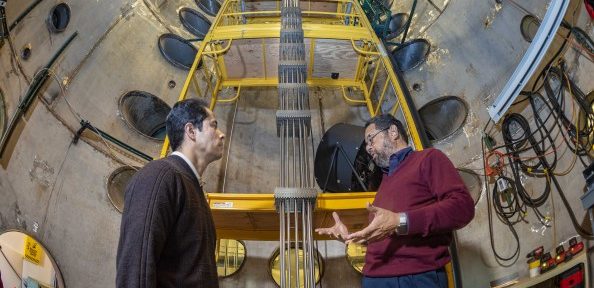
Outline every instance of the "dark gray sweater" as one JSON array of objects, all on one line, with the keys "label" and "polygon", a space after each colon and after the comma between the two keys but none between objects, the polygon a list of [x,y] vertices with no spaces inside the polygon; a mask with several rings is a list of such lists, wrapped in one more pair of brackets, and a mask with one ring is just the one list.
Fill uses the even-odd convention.
[{"label": "dark gray sweater", "polygon": [[188,165],[180,156],[170,156],[164,159],[153,161],[137,172],[128,185],[125,194],[125,207],[122,217],[120,238],[117,254],[117,266],[116,287],[205,287],[209,288],[218,287],[215,259],[216,235],[211,213],[205,197],[197,179]]}]

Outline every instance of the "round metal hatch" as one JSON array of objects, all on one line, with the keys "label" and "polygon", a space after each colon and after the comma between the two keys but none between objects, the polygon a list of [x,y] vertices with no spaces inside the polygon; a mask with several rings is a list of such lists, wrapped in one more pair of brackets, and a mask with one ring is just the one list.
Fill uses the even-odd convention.
[{"label": "round metal hatch", "polygon": [[220,3],[216,0],[195,0],[196,3],[202,11],[213,17],[215,17],[221,7]]},{"label": "round metal hatch", "polygon": [[165,122],[167,116],[171,109],[165,102],[154,95],[143,91],[130,91],[121,97],[119,101],[119,112],[125,122],[136,131],[143,135],[152,139],[161,141],[165,139],[166,133]]},{"label": "round metal hatch", "polygon": [[[0,262],[2,262],[2,279],[4,279],[4,287],[9,287],[7,283],[9,279],[16,279],[18,282],[17,287],[21,287],[21,280],[17,279],[21,277],[26,274],[36,277],[23,277],[22,282],[22,287],[26,287],[25,284],[29,284],[29,287],[48,287],[44,285],[39,285],[39,283],[52,283],[51,287],[64,288],[65,284],[62,274],[53,256],[44,244],[35,236],[23,230],[9,229],[0,234]],[[29,273],[23,273],[26,269]]]},{"label": "round metal hatch", "polygon": [[137,169],[129,166],[124,166],[118,168],[112,172],[108,179],[108,197],[115,208],[121,213],[123,213],[124,207],[124,200],[125,190],[129,182],[137,171]]},{"label": "round metal hatch", "polygon": [[406,13],[396,13],[391,16],[391,19],[389,25],[389,29],[390,33],[385,36],[385,40],[391,40],[397,37],[403,32],[407,22],[410,16]]},{"label": "round metal hatch", "polygon": [[59,33],[64,31],[68,25],[70,21],[71,15],[70,7],[64,3],[60,3],[51,9],[47,19],[47,24],[50,31],[54,33]]},{"label": "round metal hatch", "polygon": [[179,17],[182,24],[189,32],[198,37],[203,38],[206,36],[211,25],[211,22],[203,15],[199,12],[195,10],[190,8],[184,7],[179,12]]},{"label": "round metal hatch", "polygon": [[[303,263],[304,252],[300,242],[296,250],[295,243],[292,243],[290,249],[285,250],[285,254],[289,254],[293,261],[290,261],[290,268],[292,272],[290,279],[286,279],[291,283],[296,283],[296,273],[297,269],[295,261],[295,255],[297,255],[299,263]],[[281,273],[280,260],[280,248],[276,248],[269,260],[269,272],[275,283],[280,287]],[[316,284],[319,284],[324,272],[324,262],[322,257],[318,250],[314,248],[314,274]],[[298,274],[300,279],[304,279],[304,270],[301,264],[298,268]],[[301,280],[299,286],[304,288],[304,281]],[[289,286],[294,288],[294,284]]]},{"label": "round metal hatch", "polygon": [[539,28],[540,24],[540,20],[538,20],[535,16],[531,15],[527,15],[522,18],[522,19],[520,27],[523,38],[528,42],[532,42]]},{"label": "round metal hatch", "polygon": [[480,198],[482,190],[482,182],[479,175],[473,171],[469,169],[463,168],[457,168],[459,174],[467,188],[473,200],[475,205],[477,204]]},{"label": "round metal hatch", "polygon": [[183,38],[175,34],[167,33],[160,36],[158,40],[158,46],[161,53],[164,58],[169,62],[176,67],[186,70],[190,70],[195,58],[198,51],[190,42]]},{"label": "round metal hatch", "polygon": [[232,239],[217,239],[217,246],[215,254],[217,270],[217,274],[219,278],[223,278],[228,277],[235,274],[242,268],[246,258],[246,249],[245,244],[241,241],[236,240]]},{"label": "round metal hatch", "polygon": [[346,245],[345,250],[346,257],[349,264],[354,270],[361,274],[365,263],[365,256],[367,247],[359,244],[353,243],[349,243],[351,244]]},{"label": "round metal hatch", "polygon": [[444,96],[431,101],[419,109],[419,114],[429,140],[434,141],[439,141],[451,135],[460,129],[464,124],[468,115],[468,108],[466,103],[461,99],[455,96]]},{"label": "round metal hatch", "polygon": [[391,53],[398,67],[397,68],[402,72],[407,71],[413,69],[417,67],[421,64],[426,61],[431,47],[430,43],[424,39],[416,39],[396,47]]}]

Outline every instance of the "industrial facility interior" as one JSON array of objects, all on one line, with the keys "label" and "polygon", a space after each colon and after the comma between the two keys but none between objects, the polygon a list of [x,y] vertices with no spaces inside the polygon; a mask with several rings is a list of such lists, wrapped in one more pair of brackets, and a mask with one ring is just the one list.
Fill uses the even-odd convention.
[{"label": "industrial facility interior", "polygon": [[[314,228],[333,226],[332,212],[336,211],[353,232],[368,225],[367,203],[372,202],[382,173],[365,151],[364,124],[373,116],[389,112],[406,125],[410,144],[416,151],[433,147],[445,153],[456,167],[475,202],[475,218],[465,227],[456,231],[450,249],[452,260],[446,267],[450,287],[592,287],[594,176],[594,45],[594,1],[584,0],[203,0],[0,0],[0,271],[2,287],[115,287],[116,257],[126,185],[139,168],[170,153],[164,121],[172,106],[181,99],[200,98],[208,102],[226,136],[223,158],[208,167],[203,178],[217,233],[216,261],[220,287],[360,287],[366,246],[343,243],[312,232]],[[297,200],[290,198],[296,190],[304,196]],[[290,33],[303,36],[287,40]]]}]

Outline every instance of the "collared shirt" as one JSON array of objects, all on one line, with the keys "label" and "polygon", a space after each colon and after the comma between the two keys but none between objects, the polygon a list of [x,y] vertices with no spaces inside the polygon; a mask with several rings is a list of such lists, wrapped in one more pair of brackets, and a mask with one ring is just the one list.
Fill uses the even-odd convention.
[{"label": "collared shirt", "polygon": [[187,156],[182,153],[178,151],[175,151],[170,154],[178,156],[184,160],[189,166],[195,175],[199,183],[203,188],[204,186],[204,184],[201,179],[197,172],[197,171],[194,165]]},{"label": "collared shirt", "polygon": [[390,176],[393,174],[396,169],[413,150],[412,147],[407,147],[405,148],[400,150],[390,156],[389,163],[389,169],[383,169],[385,174],[386,173]]}]

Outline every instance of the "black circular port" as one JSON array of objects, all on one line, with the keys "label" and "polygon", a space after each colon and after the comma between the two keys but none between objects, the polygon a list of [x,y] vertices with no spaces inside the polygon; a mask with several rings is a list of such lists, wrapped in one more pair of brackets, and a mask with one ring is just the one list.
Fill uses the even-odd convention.
[{"label": "black circular port", "polygon": [[174,80],[170,80],[168,83],[168,87],[172,89],[176,87],[176,82]]},{"label": "black circular port", "polygon": [[479,175],[473,171],[469,169],[463,168],[457,168],[458,172],[467,188],[473,200],[475,205],[477,204],[480,198],[482,190],[482,182]]},{"label": "black circular port", "polygon": [[32,52],[31,49],[31,45],[27,44],[21,49],[20,58],[24,60],[28,60],[30,57]]},{"label": "black circular port", "polygon": [[432,141],[439,141],[451,135],[460,129],[464,124],[468,115],[468,108],[465,102],[460,98],[453,96],[444,96],[431,101],[419,109],[419,114],[428,137]]},{"label": "black circular port", "polygon": [[397,37],[403,32],[407,22],[408,22],[409,16],[407,13],[397,13],[392,15],[389,24],[389,33],[385,36],[385,40],[391,40]]},{"label": "black circular port", "polygon": [[131,91],[121,97],[119,103],[119,111],[124,120],[130,127],[146,137],[157,140],[164,140],[166,135],[165,121],[168,114],[171,109],[164,101],[153,95],[147,92],[141,91]]},{"label": "black circular port", "polygon": [[204,38],[210,29],[211,23],[206,17],[199,12],[195,10],[190,8],[184,7],[179,12],[179,17],[182,24],[189,32],[196,36],[200,38]]},{"label": "black circular port", "polygon": [[417,83],[414,83],[412,87],[414,91],[417,91],[418,92],[422,90],[421,84]]},{"label": "black circular port", "polygon": [[129,166],[124,166],[117,169],[112,172],[108,179],[108,197],[115,208],[121,213],[123,212],[124,208],[124,200],[125,190],[129,182],[136,172],[138,170]]},{"label": "black circular port", "polygon": [[221,7],[220,3],[216,0],[195,0],[196,3],[202,11],[213,17],[215,17]]},{"label": "black circular port", "polygon": [[410,70],[415,68],[424,62],[427,58],[430,51],[431,45],[427,40],[423,39],[416,39],[399,46],[391,52],[394,59],[398,67],[397,68],[402,72]]},{"label": "black circular port", "polygon": [[198,51],[190,42],[183,38],[175,34],[168,33],[160,36],[158,40],[158,46],[161,53],[164,58],[169,62],[176,67],[186,70],[190,70],[195,58]]},{"label": "black circular port", "polygon": [[527,15],[522,18],[521,25],[520,30],[521,28],[521,33],[524,39],[528,42],[532,42],[539,28],[540,24],[540,20],[538,20],[535,16],[531,15]]},{"label": "black circular port", "polygon": [[51,9],[47,20],[47,24],[50,30],[54,33],[63,32],[69,24],[71,15],[70,7],[64,3],[60,3]]}]

